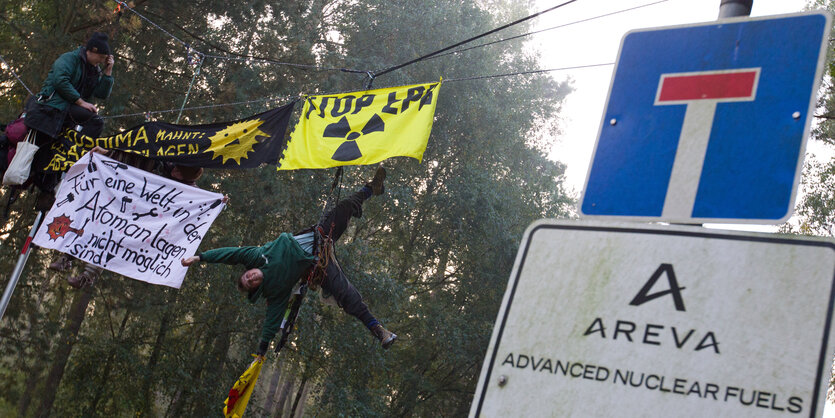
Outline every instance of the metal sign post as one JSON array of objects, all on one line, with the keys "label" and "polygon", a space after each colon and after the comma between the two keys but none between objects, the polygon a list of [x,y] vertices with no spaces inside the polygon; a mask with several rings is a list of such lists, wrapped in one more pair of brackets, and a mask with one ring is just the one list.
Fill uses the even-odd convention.
[{"label": "metal sign post", "polygon": [[719,14],[719,19],[732,17],[749,16],[753,5],[753,0],[721,0]]},{"label": "metal sign post", "polygon": [[0,301],[0,320],[2,320],[15,288],[24,268],[32,247],[31,244],[33,238],[37,230],[44,215],[43,212],[38,212],[33,225],[27,237],[20,254],[15,267],[10,277]]}]

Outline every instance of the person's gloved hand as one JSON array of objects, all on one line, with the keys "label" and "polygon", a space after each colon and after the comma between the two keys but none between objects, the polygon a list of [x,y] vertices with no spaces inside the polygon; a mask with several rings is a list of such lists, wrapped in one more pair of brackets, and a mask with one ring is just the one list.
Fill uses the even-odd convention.
[{"label": "person's gloved hand", "polygon": [[80,98],[78,98],[75,103],[77,105],[93,113],[97,113],[97,108],[94,104],[87,102]]},{"label": "person's gloved hand", "polygon": [[257,355],[263,358],[269,347],[269,342],[265,341],[260,341],[258,349],[256,352]]}]

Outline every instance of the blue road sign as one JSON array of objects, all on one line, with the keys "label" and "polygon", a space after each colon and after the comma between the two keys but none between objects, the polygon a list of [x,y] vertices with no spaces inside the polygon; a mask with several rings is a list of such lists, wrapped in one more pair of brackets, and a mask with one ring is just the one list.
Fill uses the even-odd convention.
[{"label": "blue road sign", "polygon": [[826,52],[830,22],[829,13],[813,12],[751,19],[735,19],[675,27],[632,31],[623,38],[600,130],[580,205],[581,215],[621,219],[691,223],[716,222],[745,223],[781,223],[792,214],[805,148]]}]

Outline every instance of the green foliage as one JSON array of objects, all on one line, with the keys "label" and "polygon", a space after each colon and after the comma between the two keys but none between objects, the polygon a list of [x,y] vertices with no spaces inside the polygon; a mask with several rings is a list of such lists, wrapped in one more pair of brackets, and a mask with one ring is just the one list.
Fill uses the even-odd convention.
[{"label": "green foliage", "polygon": [[[433,131],[423,162],[403,158],[389,159],[386,195],[369,200],[337,248],[341,264],[376,316],[402,339],[386,352],[358,321],[310,296],[302,309],[296,334],[277,360],[271,353],[249,411],[266,414],[264,400],[274,398],[284,412],[303,409],[305,415],[343,416],[466,415],[490,335],[523,230],[536,218],[566,216],[570,202],[562,186],[563,166],[544,157],[550,145],[545,134],[558,129],[556,116],[569,87],[541,75],[443,83]],[[165,289],[106,273],[93,288],[76,336],[69,335],[73,305],[83,302],[57,273],[45,269],[53,253],[35,250],[0,328],[0,399],[23,416],[33,416],[53,394],[52,416],[216,416],[231,385],[247,366],[258,337],[265,306],[248,304],[230,284],[240,271],[228,266],[202,265],[190,269],[182,289]],[[218,55],[240,54],[331,67],[377,70],[409,60],[531,13],[532,2],[380,1],[225,2],[136,0],[131,6],[202,52]],[[127,10],[115,16],[112,1],[27,2],[0,5],[0,44],[5,58],[35,91],[55,57],[81,43],[94,29],[109,32],[116,55],[114,95],[103,105],[107,115],[179,108],[195,68],[185,63],[185,48]],[[272,166],[243,172],[213,171],[201,178],[200,187],[230,194],[232,200],[202,243],[202,248],[262,244],[284,231],[298,230],[315,222],[329,198],[330,170],[275,171]],[[207,58],[188,101],[193,106],[274,96],[357,90],[365,83],[361,75]],[[538,68],[537,57],[514,41],[420,62],[374,79],[374,88]],[[11,271],[27,227],[33,221],[31,193],[24,193],[5,224],[0,249],[0,271]],[[258,104],[184,113],[183,123],[197,123],[236,119],[266,109]],[[17,114],[26,94],[7,71],[0,74],[0,112],[7,120]],[[373,171],[368,167],[346,167],[342,196],[363,184]],[[105,133],[140,123],[143,117],[108,119]],[[52,370],[64,371],[58,381],[44,381]],[[500,34],[506,37],[526,30],[523,24]],[[268,393],[269,376],[276,376],[275,393]],[[69,356],[62,361],[61,348],[70,346]]]},{"label": "green foliage", "polygon": [[[813,137],[830,145],[835,145],[835,49],[833,46],[832,36],[835,36],[835,29],[830,35],[829,47],[827,50],[827,64],[824,69],[824,78],[822,83],[822,87],[819,93],[815,124],[813,126]],[[835,3],[831,0],[812,0],[809,5],[809,9],[826,9],[835,14]]]},{"label": "green foliage", "polygon": [[[802,181],[802,196],[797,208],[797,222],[787,224],[782,227],[782,231],[813,235],[828,236],[833,236],[833,226],[835,226],[832,209],[835,204],[835,191],[832,180],[835,173],[835,161],[821,161],[812,158],[806,164]],[[830,145],[835,145],[835,85],[832,80],[835,75],[835,55],[830,47],[827,54],[827,64],[821,89],[818,95],[819,99],[812,126],[812,140],[822,141]],[[831,12],[835,12],[835,0],[812,0],[809,5],[809,9],[827,9]]]}]

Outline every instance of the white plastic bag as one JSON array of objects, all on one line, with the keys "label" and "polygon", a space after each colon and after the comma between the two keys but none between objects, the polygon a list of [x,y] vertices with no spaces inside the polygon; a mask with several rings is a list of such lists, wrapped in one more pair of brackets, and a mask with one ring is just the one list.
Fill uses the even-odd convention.
[{"label": "white plastic bag", "polygon": [[30,129],[25,141],[19,142],[16,146],[16,152],[3,177],[2,183],[7,186],[23,184],[29,177],[32,162],[35,154],[39,148],[34,142],[36,137]]}]

